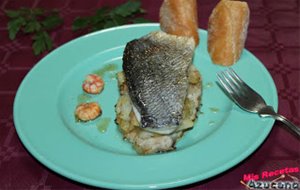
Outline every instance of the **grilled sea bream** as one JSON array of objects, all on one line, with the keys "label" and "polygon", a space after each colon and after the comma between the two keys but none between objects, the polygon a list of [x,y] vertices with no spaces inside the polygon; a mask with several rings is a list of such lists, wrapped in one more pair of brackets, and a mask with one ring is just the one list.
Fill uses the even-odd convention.
[{"label": "grilled sea bream", "polygon": [[133,40],[126,45],[123,56],[123,68],[128,88],[129,95],[133,105],[133,110],[141,128],[159,134],[169,134],[174,133],[183,122],[183,109],[189,84],[188,81],[188,71],[192,62],[195,45],[193,38],[170,35],[160,31],[156,31],[149,34],[139,39]]},{"label": "grilled sea bream", "polygon": [[141,38],[129,42],[124,50],[123,59],[123,71],[119,72],[117,76],[120,96],[116,105],[116,122],[124,138],[131,143],[136,151],[140,154],[150,154],[174,150],[176,142],[183,136],[184,132],[193,127],[197,114],[199,108],[202,89],[201,77],[199,72],[192,63],[191,65],[194,49],[194,41],[188,37],[181,37],[167,34],[163,32],[153,32]]}]

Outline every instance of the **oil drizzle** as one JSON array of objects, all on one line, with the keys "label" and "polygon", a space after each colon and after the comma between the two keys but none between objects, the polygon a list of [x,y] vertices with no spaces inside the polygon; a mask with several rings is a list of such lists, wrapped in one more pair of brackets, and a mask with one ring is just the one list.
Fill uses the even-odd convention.
[{"label": "oil drizzle", "polygon": [[99,122],[96,124],[97,128],[100,133],[104,133],[106,132],[111,120],[111,118],[101,118]]},{"label": "oil drizzle", "polygon": [[205,88],[209,88],[213,87],[213,82],[208,82],[205,84]]},{"label": "oil drizzle", "polygon": [[85,93],[81,93],[83,94],[78,95],[77,100],[78,104],[84,103],[88,102],[92,100],[92,96]]},{"label": "oil drizzle", "polygon": [[204,112],[200,111],[198,111],[198,117],[200,115],[204,115]]},{"label": "oil drizzle", "polygon": [[117,64],[108,64],[104,66],[104,67],[93,72],[93,74],[95,74],[99,76],[103,77],[103,75],[107,73],[107,72],[112,73],[112,72],[117,70]]},{"label": "oil drizzle", "polygon": [[110,72],[109,74],[109,78],[113,80],[117,80],[117,73],[115,72]]},{"label": "oil drizzle", "polygon": [[213,107],[211,107],[209,108],[212,113],[218,113],[220,111],[219,108]]},{"label": "oil drizzle", "polygon": [[208,125],[209,123],[209,126],[213,126],[217,123],[214,121],[209,121]]}]

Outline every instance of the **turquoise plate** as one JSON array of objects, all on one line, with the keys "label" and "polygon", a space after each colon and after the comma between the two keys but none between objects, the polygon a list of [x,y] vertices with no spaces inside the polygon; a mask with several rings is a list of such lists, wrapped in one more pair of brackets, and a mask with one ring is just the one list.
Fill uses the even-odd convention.
[{"label": "turquoise plate", "polygon": [[[196,121],[194,129],[190,131],[178,142],[177,149],[172,152],[147,156],[137,155],[128,142],[124,141],[114,121],[115,116],[114,107],[119,96],[115,74],[122,69],[122,52],[127,42],[140,37],[152,31],[159,30],[159,24],[139,24],[137,25],[126,25],[89,34],[74,40],[53,51],[36,65],[25,78],[20,86],[15,99],[14,108],[14,120],[18,135],[25,146],[34,157],[46,166],[60,174],[76,181],[90,185],[109,188],[129,189],[164,188],[179,186],[203,180],[220,173],[236,165],[256,150],[266,138],[271,130],[274,120],[261,118],[255,114],[245,112],[232,103],[219,88],[216,83],[216,73],[226,68],[212,64],[207,51],[207,32],[202,30],[199,31],[201,42],[196,50],[193,63],[201,72],[203,79],[203,105]],[[277,108],[278,102],[276,88],[270,75],[261,62],[245,49],[240,60],[233,67],[240,76],[264,97],[267,103]],[[95,101],[99,102],[103,110],[102,116],[94,121],[86,123],[75,122],[74,113],[75,106],[82,101]],[[99,95],[88,96],[82,92],[81,85],[86,75],[95,72],[103,76],[105,83],[105,90]],[[109,124],[106,130],[104,124]]]}]

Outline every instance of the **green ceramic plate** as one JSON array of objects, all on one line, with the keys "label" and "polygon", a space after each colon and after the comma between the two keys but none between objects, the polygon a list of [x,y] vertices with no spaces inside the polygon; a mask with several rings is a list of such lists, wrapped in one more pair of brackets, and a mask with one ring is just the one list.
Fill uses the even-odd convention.
[{"label": "green ceramic plate", "polygon": [[[199,31],[201,42],[195,53],[194,63],[201,73],[203,78],[203,105],[196,121],[194,129],[188,132],[179,142],[175,151],[167,153],[148,156],[138,156],[128,142],[124,141],[114,122],[115,115],[114,107],[119,96],[115,74],[122,69],[122,52],[127,42],[140,37],[152,31],[159,30],[159,24],[140,24],[138,25],[128,25],[109,29],[89,34],[72,41],[55,50],[39,62],[24,79],[17,93],[14,105],[14,120],[18,135],[31,154],[46,166],[60,174],[76,181],[95,186],[123,189],[165,188],[183,185],[206,179],[222,172],[236,165],[256,150],[268,135],[274,122],[272,119],[263,119],[256,115],[241,110],[228,99],[216,84],[216,73],[226,68],[212,64],[207,51],[207,32],[202,30]],[[245,49],[240,60],[233,67],[239,75],[265,98],[267,103],[277,108],[277,92],[273,81],[269,73],[259,60]],[[77,123],[74,118],[74,110],[77,104],[83,101],[98,101],[103,109],[103,115],[94,121],[86,123]],[[86,75],[95,72],[102,75],[106,83],[105,89],[100,95],[88,96],[82,92],[81,85]]]}]

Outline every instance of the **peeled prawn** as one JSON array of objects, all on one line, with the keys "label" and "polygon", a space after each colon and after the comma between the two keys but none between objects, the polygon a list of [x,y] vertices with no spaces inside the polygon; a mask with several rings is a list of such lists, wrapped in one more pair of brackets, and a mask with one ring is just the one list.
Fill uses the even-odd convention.
[{"label": "peeled prawn", "polygon": [[102,114],[102,111],[98,103],[96,102],[91,102],[89,103],[85,103],[79,104],[76,108],[75,112],[75,116],[78,120],[86,122],[87,121],[93,120],[95,119]]},{"label": "peeled prawn", "polygon": [[82,85],[83,90],[86,92],[90,94],[98,94],[102,91],[104,87],[104,83],[103,79],[99,76],[95,74],[88,74],[86,78]]}]

